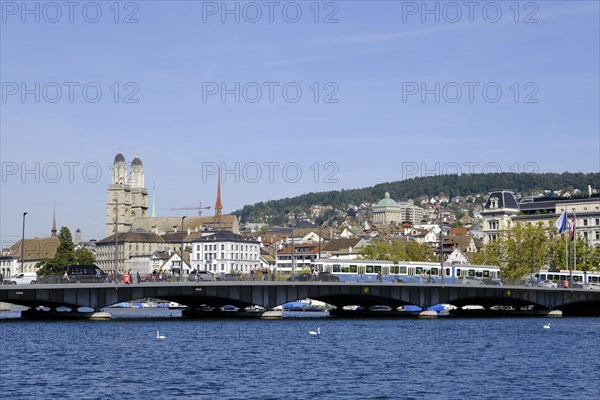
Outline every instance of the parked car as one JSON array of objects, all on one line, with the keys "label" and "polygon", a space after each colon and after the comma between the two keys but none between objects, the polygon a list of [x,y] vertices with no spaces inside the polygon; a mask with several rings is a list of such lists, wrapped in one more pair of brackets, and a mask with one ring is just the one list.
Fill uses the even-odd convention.
[{"label": "parked car", "polygon": [[101,269],[97,265],[93,264],[88,264],[86,265],[66,265],[66,271],[69,282],[84,283],[98,283],[107,281],[108,275]]},{"label": "parked car", "polygon": [[208,271],[193,271],[189,274],[188,279],[190,282],[205,281],[221,281],[223,280],[221,276],[217,273],[215,273]]},{"label": "parked car", "polygon": [[542,281],[538,282],[537,286],[540,287],[553,288],[557,288],[557,283],[547,280]]},{"label": "parked car", "polygon": [[[304,274],[299,274],[288,278],[287,281],[298,281],[300,282],[315,281],[315,278],[312,273],[302,273]],[[339,282],[340,280],[338,276],[332,275],[328,273],[321,273],[316,276],[316,281],[325,282]]]},{"label": "parked car", "polygon": [[480,286],[485,285],[484,281],[480,279],[469,277],[462,277],[464,278],[459,278],[458,283],[464,285]]},{"label": "parked car", "polygon": [[37,274],[34,272],[25,272],[23,273],[18,273],[6,280],[4,282],[8,284],[33,284],[37,283]]},{"label": "parked car", "polygon": [[587,288],[593,290],[600,290],[600,283],[589,283],[588,285],[587,283]]}]

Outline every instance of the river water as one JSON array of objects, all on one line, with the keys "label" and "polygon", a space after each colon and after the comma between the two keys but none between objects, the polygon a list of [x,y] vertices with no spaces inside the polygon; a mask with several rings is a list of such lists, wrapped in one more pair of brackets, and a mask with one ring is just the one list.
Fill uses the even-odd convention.
[{"label": "river water", "polygon": [[[600,318],[572,318],[472,319],[442,318],[435,320],[346,319],[278,320],[190,320],[178,318],[167,310],[161,310],[163,318],[145,319],[121,317],[108,321],[37,322],[0,318],[0,399],[294,399],[463,399],[467,398],[530,399],[600,399]],[[322,330],[320,336],[308,335],[318,327]],[[156,341],[156,330],[168,338]],[[551,329],[542,329],[550,321]]]}]

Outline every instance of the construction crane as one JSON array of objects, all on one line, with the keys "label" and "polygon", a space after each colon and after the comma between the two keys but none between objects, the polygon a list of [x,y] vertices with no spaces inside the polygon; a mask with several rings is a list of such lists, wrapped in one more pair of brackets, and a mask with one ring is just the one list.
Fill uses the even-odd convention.
[{"label": "construction crane", "polygon": [[199,201],[198,206],[191,206],[175,208],[171,208],[170,210],[198,210],[198,215],[201,216],[202,214],[202,210],[211,208],[211,206],[209,206],[203,207],[201,201],[200,203]]}]

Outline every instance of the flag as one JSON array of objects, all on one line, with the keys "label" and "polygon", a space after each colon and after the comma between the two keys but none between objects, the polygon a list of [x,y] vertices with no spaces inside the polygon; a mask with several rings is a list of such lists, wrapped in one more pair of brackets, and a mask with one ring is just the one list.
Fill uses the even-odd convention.
[{"label": "flag", "polygon": [[576,232],[576,217],[574,212],[573,217],[572,224],[570,230],[570,239],[571,241],[574,240]]},{"label": "flag", "polygon": [[567,221],[566,208],[556,221],[555,224],[556,228],[557,228],[559,233],[561,233],[566,230],[567,230]]}]

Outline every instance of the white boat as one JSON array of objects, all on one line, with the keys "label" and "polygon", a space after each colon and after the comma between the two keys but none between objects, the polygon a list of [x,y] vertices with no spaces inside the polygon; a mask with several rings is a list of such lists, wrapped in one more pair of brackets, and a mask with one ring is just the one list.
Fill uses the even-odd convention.
[{"label": "white boat", "polygon": [[168,308],[171,309],[184,309],[188,307],[186,306],[176,302],[171,302],[169,303],[168,304]]},{"label": "white boat", "polygon": [[274,309],[281,309],[282,318],[321,318],[330,316],[328,309],[322,305],[324,303],[319,304],[309,300],[300,301],[287,303]]}]

